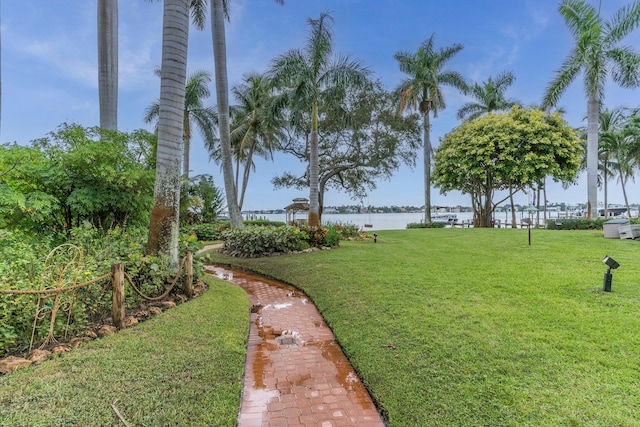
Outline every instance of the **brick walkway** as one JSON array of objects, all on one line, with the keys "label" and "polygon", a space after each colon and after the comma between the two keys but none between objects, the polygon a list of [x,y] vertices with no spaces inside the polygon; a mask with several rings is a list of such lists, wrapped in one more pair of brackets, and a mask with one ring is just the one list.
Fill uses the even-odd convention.
[{"label": "brick walkway", "polygon": [[238,419],[238,427],[307,426],[334,427],[352,426],[357,427],[384,427],[383,423],[368,393],[334,339],[333,335],[313,304],[293,288],[257,275],[227,270],[223,268],[207,266],[207,272],[238,284],[248,293],[252,307],[251,323],[247,354],[242,405]]}]

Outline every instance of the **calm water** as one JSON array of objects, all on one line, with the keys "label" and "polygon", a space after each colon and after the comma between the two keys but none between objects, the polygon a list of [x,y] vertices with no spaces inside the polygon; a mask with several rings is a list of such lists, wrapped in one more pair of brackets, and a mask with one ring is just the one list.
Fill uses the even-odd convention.
[{"label": "calm water", "polygon": [[[373,214],[323,214],[322,219],[323,223],[330,223],[353,224],[359,227],[364,227],[365,223],[373,225],[365,230],[391,230],[406,229],[406,224],[420,222],[424,219],[424,213],[375,213]],[[284,214],[262,215],[258,215],[259,218],[264,218],[275,221],[286,222],[286,215]],[[469,220],[473,220],[473,212],[459,212],[455,214],[459,222]],[[504,212],[496,212],[494,218],[503,222],[507,221],[511,222],[511,214]],[[558,218],[557,212],[547,213],[550,218]],[[516,216],[518,220],[523,216],[522,212],[517,212]],[[541,212],[540,217],[541,222],[543,215]],[[303,218],[302,213],[297,218]]]},{"label": "calm water", "polygon": [[[412,223],[421,222],[424,217],[424,213],[377,213],[373,214],[322,214],[322,223],[329,223],[352,224],[362,228],[366,224],[371,224],[372,228],[367,228],[367,230],[390,230],[405,229],[408,223]],[[274,221],[286,221],[286,214],[275,214],[273,215],[259,215]],[[469,212],[463,213],[456,213],[458,220],[462,220],[473,219],[473,213]]]}]

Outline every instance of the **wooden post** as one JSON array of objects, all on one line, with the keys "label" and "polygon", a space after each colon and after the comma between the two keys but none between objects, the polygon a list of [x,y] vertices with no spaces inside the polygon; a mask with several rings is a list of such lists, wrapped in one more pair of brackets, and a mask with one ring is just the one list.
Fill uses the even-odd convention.
[{"label": "wooden post", "polygon": [[123,263],[119,263],[117,264],[112,264],[112,315],[114,326],[121,330],[124,326],[125,314],[125,304],[124,281],[124,274]]},{"label": "wooden post", "polygon": [[190,298],[193,296],[193,251],[187,251],[186,255],[187,259],[185,264],[186,274],[184,289],[186,296]]}]

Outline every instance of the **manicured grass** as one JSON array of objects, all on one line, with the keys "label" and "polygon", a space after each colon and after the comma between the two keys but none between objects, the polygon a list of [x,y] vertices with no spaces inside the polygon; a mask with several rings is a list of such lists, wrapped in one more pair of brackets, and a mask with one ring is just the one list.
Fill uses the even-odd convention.
[{"label": "manicured grass", "polygon": [[108,337],[91,342],[60,357],[4,377],[0,377],[0,426],[109,426],[123,425],[110,405],[117,399],[116,407],[131,426],[159,426],[178,425],[201,426],[232,426],[236,423],[241,394],[249,317],[247,296],[239,287],[211,278],[207,278],[210,288],[203,296],[159,315],[141,324]]},{"label": "manicured grass", "polygon": [[[212,254],[215,260],[261,272],[299,286],[308,293],[333,329],[338,340],[388,418],[389,426],[614,426],[640,425],[640,283],[639,242],[602,238],[602,231],[558,231],[532,230],[532,246],[528,246],[526,229],[420,229],[378,232],[378,242],[343,242],[341,249],[304,254],[243,260]],[[603,274],[607,269],[601,261],[607,253],[622,264],[614,273],[612,294],[601,292]]]}]

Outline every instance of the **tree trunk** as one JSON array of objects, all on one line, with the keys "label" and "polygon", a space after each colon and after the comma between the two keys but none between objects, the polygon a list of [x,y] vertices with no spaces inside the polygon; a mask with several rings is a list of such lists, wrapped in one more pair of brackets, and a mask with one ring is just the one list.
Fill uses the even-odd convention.
[{"label": "tree trunk", "polygon": [[256,141],[252,141],[245,164],[244,172],[243,176],[242,187],[240,198],[238,205],[240,210],[242,209],[244,198],[248,184],[250,173],[252,161],[252,157],[254,152]]},{"label": "tree trunk", "polygon": [[587,122],[587,186],[588,194],[587,211],[589,219],[597,219],[598,215],[597,192],[598,158],[598,126],[599,104],[599,94],[596,92],[589,95],[588,103]]},{"label": "tree trunk", "polygon": [[189,177],[190,161],[189,163],[190,143],[190,139],[191,135],[189,118],[188,111],[185,110],[184,115],[184,119],[183,146],[183,150],[182,175],[187,181]]},{"label": "tree trunk", "polygon": [[226,56],[226,39],[225,34],[223,0],[212,0],[211,7],[211,19],[215,72],[215,80],[218,108],[220,143],[222,155],[222,165],[224,182],[231,227],[238,228],[243,228],[241,212],[237,203],[237,190],[234,184],[234,178],[230,137],[229,111],[228,88]]},{"label": "tree trunk", "polygon": [[517,226],[517,221],[516,217],[515,206],[513,196],[513,190],[512,185],[510,182],[509,189],[509,194],[511,210],[512,220],[512,228],[516,228]]},{"label": "tree trunk", "polygon": [[425,208],[425,223],[431,223],[431,203],[430,190],[431,172],[430,168],[431,162],[431,149],[430,134],[429,109],[423,113],[423,145],[424,153],[423,151],[424,159],[424,186]]},{"label": "tree trunk", "polygon": [[310,136],[310,156],[309,165],[310,201],[310,206],[308,218],[308,226],[319,226],[320,222],[319,202],[318,193],[319,168],[318,127],[318,120],[317,101],[314,101],[312,115],[312,130]]},{"label": "tree trunk", "polygon": [[605,219],[608,218],[608,174],[607,176],[608,160],[606,154],[603,163],[603,176],[604,198],[604,215]]},{"label": "tree trunk", "polygon": [[622,168],[619,168],[620,180],[622,188],[626,209],[627,207],[627,212],[628,218],[631,218],[631,214],[627,195],[625,186],[627,179],[623,173]]},{"label": "tree trunk", "polygon": [[98,0],[97,8],[98,42],[98,60],[100,127],[112,130],[117,130],[118,77],[118,0]]},{"label": "tree trunk", "polygon": [[149,254],[165,253],[169,255],[172,265],[177,269],[179,262],[179,220],[181,163],[183,154],[183,127],[189,23],[189,3],[182,0],[164,0],[160,102],[157,131],[158,135],[155,189],[147,247]]}]

